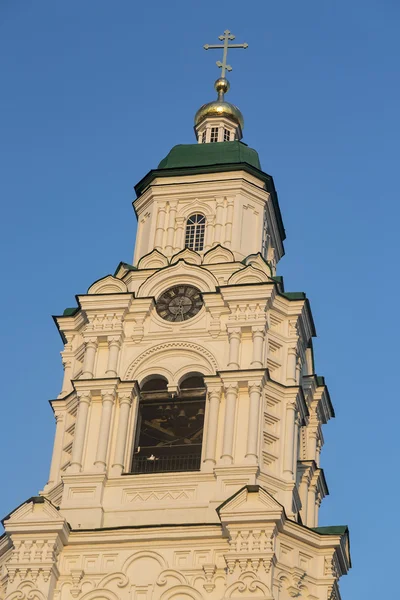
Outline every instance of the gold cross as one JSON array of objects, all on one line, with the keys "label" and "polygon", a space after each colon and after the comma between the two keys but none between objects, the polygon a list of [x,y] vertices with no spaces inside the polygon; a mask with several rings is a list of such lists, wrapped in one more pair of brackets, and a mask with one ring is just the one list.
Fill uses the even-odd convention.
[{"label": "gold cross", "polygon": [[223,49],[223,57],[222,61],[217,61],[216,63],[219,68],[222,68],[221,77],[225,79],[225,72],[226,70],[230,72],[233,68],[227,64],[227,54],[229,48],[241,48],[245,49],[248,47],[248,43],[240,44],[229,44],[229,41],[235,40],[235,36],[228,30],[224,30],[224,35],[220,35],[218,39],[224,42],[222,45],[210,45],[208,44],[204,45],[204,49]]}]

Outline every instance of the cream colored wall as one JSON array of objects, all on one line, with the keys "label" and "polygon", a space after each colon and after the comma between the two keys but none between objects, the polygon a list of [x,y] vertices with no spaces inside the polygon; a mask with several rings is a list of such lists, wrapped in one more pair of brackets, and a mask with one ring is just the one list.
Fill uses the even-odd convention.
[{"label": "cream colored wall", "polygon": [[[138,264],[139,260],[155,248],[169,258],[184,248],[184,237],[187,218],[192,214],[198,212],[207,216],[204,252],[218,244],[231,249],[238,261],[253,253],[262,252],[262,234],[264,218],[264,207],[272,202],[269,194],[264,188],[264,182],[243,171],[236,172],[198,175],[180,177],[156,178],[152,184],[134,203],[138,216],[138,228],[134,259],[134,265]],[[271,257],[274,267],[283,254],[282,244],[279,238],[273,210],[267,211],[268,227],[272,240]]]}]

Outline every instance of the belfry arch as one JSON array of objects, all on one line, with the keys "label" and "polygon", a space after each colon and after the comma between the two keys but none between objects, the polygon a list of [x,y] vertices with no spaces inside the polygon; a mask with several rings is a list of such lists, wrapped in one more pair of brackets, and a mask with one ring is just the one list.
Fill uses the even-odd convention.
[{"label": "belfry arch", "polygon": [[157,372],[168,379],[170,385],[178,385],[179,381],[185,373],[193,372],[200,373],[204,375],[215,375],[220,367],[215,356],[209,350],[202,346],[193,342],[187,342],[177,340],[156,345],[148,349],[141,354],[130,364],[125,373],[124,379],[141,381]]}]

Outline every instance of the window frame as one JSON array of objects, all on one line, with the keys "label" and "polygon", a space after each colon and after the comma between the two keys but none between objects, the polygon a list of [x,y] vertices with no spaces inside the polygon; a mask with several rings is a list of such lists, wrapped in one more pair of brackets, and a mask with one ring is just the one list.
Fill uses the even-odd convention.
[{"label": "window frame", "polygon": [[185,238],[184,243],[186,248],[190,249],[196,252],[200,252],[204,250],[205,242],[205,235],[206,225],[207,221],[205,215],[198,213],[194,213],[188,217],[186,221],[185,234]]}]

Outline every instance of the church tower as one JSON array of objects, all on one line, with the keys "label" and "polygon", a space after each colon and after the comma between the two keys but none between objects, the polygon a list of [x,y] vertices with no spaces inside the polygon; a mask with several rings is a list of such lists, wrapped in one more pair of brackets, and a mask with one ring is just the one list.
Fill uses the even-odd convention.
[{"label": "church tower", "polygon": [[220,38],[223,44],[205,48],[223,48],[222,74],[215,84],[217,99],[200,107],[195,116],[196,143],[174,146],[167,156],[135,186],[138,227],[132,264],[120,263],[115,272],[91,284],[86,294],[77,295],[77,306],[54,318],[63,341],[64,378],[61,393],[52,402],[56,426],[49,480],[38,496],[30,498],[4,519],[5,534],[0,538],[0,600],[232,600],[304,598],[310,600],[340,600],[338,580],[350,567],[348,529],[344,526],[319,527],[318,510],[328,490],[319,455],[323,444],[322,426],[335,415],[324,378],[315,373],[312,343],[315,330],[309,302],[303,292],[287,292],[275,269],[284,252],[285,233],[272,177],[262,170],[257,152],[242,142],[244,122],[240,109],[225,100],[230,86],[226,78],[228,49],[248,46],[230,43],[234,38],[228,30]]}]

